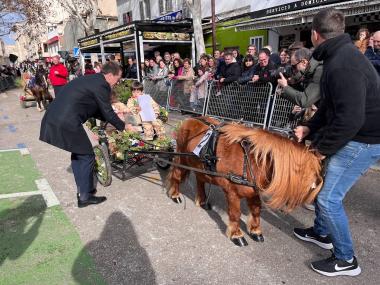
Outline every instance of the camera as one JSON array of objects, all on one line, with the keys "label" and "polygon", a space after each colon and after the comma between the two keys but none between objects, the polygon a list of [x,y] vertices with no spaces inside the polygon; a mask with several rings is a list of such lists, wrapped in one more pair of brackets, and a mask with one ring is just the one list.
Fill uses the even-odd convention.
[{"label": "camera", "polygon": [[282,66],[272,72],[270,76],[276,79],[280,79],[281,78],[280,74],[281,72],[286,79],[292,77],[293,74],[291,66],[286,66],[284,67]]}]

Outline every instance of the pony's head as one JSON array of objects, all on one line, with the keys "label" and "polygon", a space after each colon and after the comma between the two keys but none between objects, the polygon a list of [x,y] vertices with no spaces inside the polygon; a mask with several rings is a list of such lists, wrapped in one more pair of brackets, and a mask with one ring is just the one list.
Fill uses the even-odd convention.
[{"label": "pony's head", "polygon": [[235,126],[229,125],[221,128],[230,143],[236,143],[240,142],[244,139],[250,141],[252,145],[251,150],[251,157],[252,161],[257,167],[259,173],[255,173],[256,183],[260,191],[265,197],[265,202],[269,207],[286,211],[291,211],[296,207],[305,203],[312,203],[322,187],[323,180],[321,174],[321,159],[306,147],[287,138],[259,129],[250,129],[243,126]]}]

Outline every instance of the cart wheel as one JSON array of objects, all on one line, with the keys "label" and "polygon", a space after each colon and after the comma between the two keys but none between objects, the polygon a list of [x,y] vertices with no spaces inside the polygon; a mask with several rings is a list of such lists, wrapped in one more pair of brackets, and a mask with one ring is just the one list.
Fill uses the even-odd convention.
[{"label": "cart wheel", "polygon": [[111,166],[107,147],[105,144],[101,144],[94,147],[95,159],[95,172],[98,180],[101,185],[105,187],[111,185],[112,179],[112,170]]},{"label": "cart wheel", "polygon": [[[157,167],[163,170],[164,170],[168,169],[171,165],[171,164],[158,160],[155,163]],[[161,157],[159,158],[163,158],[163,159],[171,161],[172,159],[169,157]]]}]

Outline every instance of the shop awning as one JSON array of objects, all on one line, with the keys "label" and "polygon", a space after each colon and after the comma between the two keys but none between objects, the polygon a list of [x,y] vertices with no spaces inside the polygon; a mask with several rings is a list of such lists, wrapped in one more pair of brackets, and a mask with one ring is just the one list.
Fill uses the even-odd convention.
[{"label": "shop awning", "polygon": [[59,36],[54,36],[54,37],[50,39],[45,43],[48,45],[49,45],[55,42],[59,41]]},{"label": "shop awning", "polygon": [[359,15],[379,11],[380,9],[380,1],[348,0],[339,1],[335,0],[305,0],[301,1],[296,1],[262,10],[255,11],[250,14],[251,20],[244,21],[237,24],[231,25],[235,27],[237,31],[251,30],[268,29],[285,26],[290,26],[308,23],[312,21],[313,16],[322,9],[329,7],[333,7],[341,10],[347,16]]},{"label": "shop awning", "polygon": [[191,42],[190,34],[192,34],[192,23],[188,21],[175,22],[169,23],[160,23],[152,21],[136,21],[131,24],[119,26],[85,38],[79,39],[78,42],[80,49],[85,51],[99,47],[101,40],[103,44],[120,43],[126,41],[135,41],[135,31],[141,32],[145,41],[178,42]]}]

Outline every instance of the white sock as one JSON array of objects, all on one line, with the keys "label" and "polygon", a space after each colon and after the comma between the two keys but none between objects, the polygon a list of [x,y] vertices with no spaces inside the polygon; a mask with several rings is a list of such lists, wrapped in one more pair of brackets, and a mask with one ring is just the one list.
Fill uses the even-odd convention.
[{"label": "white sock", "polygon": [[320,237],[324,237],[323,238],[327,237],[327,235],[320,235]]},{"label": "white sock", "polygon": [[351,260],[346,260],[348,263],[352,263],[354,259],[354,258],[349,259]]}]

